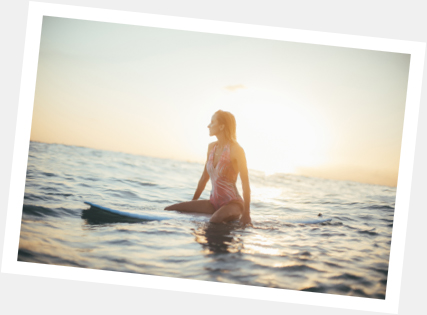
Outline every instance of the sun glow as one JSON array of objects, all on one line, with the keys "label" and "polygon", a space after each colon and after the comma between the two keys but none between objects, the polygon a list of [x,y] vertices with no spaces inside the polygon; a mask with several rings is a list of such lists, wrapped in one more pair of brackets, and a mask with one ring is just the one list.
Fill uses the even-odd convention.
[{"label": "sun glow", "polygon": [[282,192],[282,190],[278,188],[270,187],[258,187],[254,186],[251,189],[252,200],[265,201],[269,201],[280,196]]},{"label": "sun glow", "polygon": [[31,140],[50,143],[59,143],[163,158],[206,163],[208,143],[217,140],[209,135],[207,127],[213,113],[220,109],[232,112],[237,119],[237,139],[245,150],[249,169],[262,171],[267,175],[278,173],[288,173],[342,180],[352,180],[396,187],[399,168],[410,54],[393,53],[245,37],[86,21],[44,16],[37,68],[37,79],[31,128]]},{"label": "sun glow", "polygon": [[327,149],[329,144],[328,130],[321,114],[312,109],[306,109],[310,104],[305,104],[303,99],[287,97],[274,91],[247,88],[225,96],[220,102],[230,104],[229,110],[233,112],[237,118],[238,130],[238,140],[245,149],[248,161],[248,167],[262,171],[267,175],[278,173],[295,173],[299,167],[313,167],[318,166],[325,162]]}]

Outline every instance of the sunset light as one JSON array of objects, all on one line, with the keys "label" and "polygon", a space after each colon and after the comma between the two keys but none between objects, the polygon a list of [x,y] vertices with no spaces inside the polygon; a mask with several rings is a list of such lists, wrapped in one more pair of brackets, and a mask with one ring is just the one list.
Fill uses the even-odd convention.
[{"label": "sunset light", "polygon": [[34,108],[31,140],[52,143],[61,143],[163,158],[205,163],[208,144],[217,139],[209,137],[207,127],[214,112],[220,109],[232,112],[237,122],[237,140],[245,150],[249,169],[264,171],[267,175],[277,173],[292,173],[360,181],[395,186],[397,181],[409,61],[408,55],[365,50],[180,31],[45,17],[43,24]]}]

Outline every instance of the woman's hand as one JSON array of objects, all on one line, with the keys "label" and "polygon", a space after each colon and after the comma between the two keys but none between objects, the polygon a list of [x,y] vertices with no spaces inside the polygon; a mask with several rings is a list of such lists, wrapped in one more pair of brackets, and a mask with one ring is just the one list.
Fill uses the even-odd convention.
[{"label": "woman's hand", "polygon": [[243,214],[240,219],[240,222],[245,225],[250,224],[251,224],[251,218],[249,213],[245,213],[247,214]]}]

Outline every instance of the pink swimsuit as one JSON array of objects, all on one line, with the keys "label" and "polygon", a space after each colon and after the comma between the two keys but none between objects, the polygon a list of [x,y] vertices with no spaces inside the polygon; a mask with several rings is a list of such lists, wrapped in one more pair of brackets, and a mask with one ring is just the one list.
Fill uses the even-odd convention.
[{"label": "pink swimsuit", "polygon": [[216,166],[214,168],[214,155],[217,145],[211,150],[207,164],[207,171],[210,176],[212,185],[212,189],[210,197],[210,201],[216,210],[229,203],[234,202],[241,204],[243,210],[244,205],[243,200],[239,194],[236,186],[237,174],[234,169],[230,157],[230,146],[228,143],[224,148],[220,158],[218,161]]}]

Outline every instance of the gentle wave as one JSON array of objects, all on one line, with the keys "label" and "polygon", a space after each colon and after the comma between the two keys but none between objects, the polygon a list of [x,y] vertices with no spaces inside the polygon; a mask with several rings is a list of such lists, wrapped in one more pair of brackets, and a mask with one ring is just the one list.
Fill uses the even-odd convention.
[{"label": "gentle wave", "polygon": [[[192,215],[163,211],[164,207],[170,204],[191,199],[203,169],[203,164],[176,161],[72,146],[31,142],[25,191],[18,260],[40,263],[194,279],[355,296],[379,299],[385,299],[396,188],[286,174],[275,174],[267,176],[262,172],[249,170],[252,194],[251,210],[253,227],[243,227],[237,221],[226,224],[209,224],[207,215]],[[162,221],[147,221],[107,213],[87,206],[82,201],[89,201],[126,212],[170,215],[173,219]],[[316,219],[319,213],[333,221],[316,224],[287,222],[294,217]],[[209,199],[210,183],[200,198]]]}]

